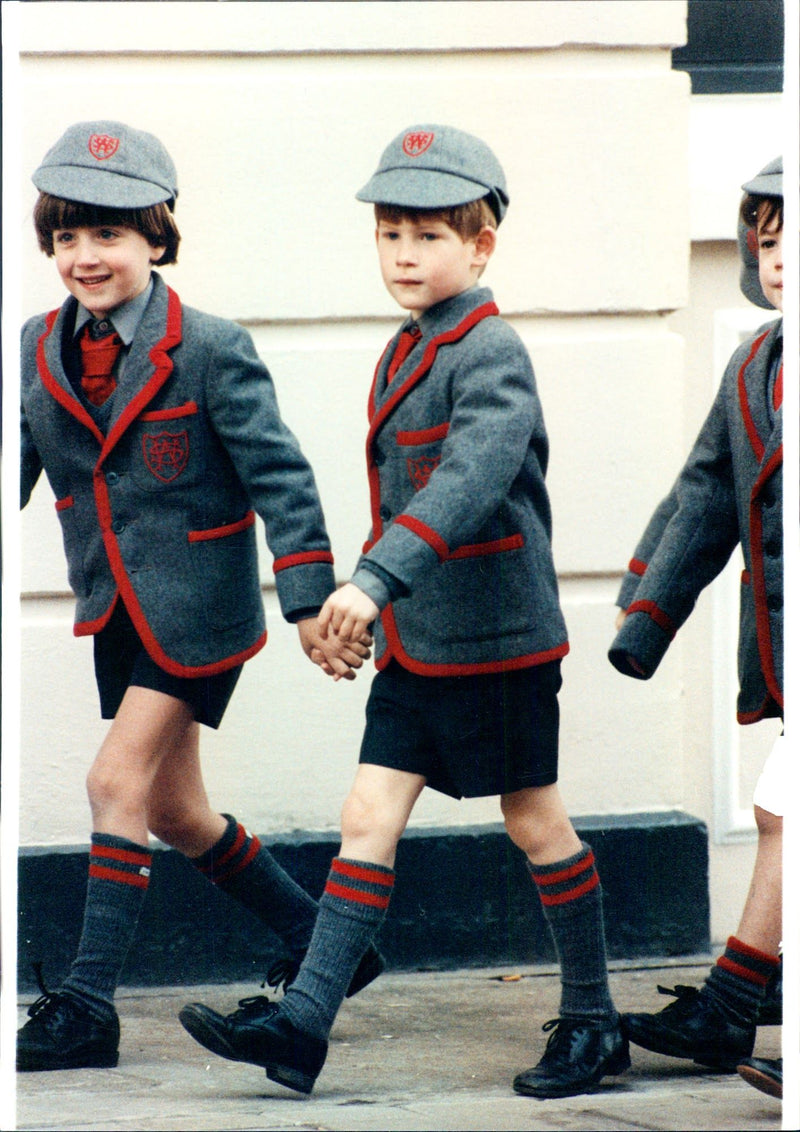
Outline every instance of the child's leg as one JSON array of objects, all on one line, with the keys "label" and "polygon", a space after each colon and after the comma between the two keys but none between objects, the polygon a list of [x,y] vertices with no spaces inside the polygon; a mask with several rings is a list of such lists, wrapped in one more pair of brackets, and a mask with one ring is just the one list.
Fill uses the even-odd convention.
[{"label": "child's leg", "polygon": [[601,888],[591,849],[577,837],[563,805],[557,786],[526,789],[502,797],[501,802],[507,830],[513,842],[526,853],[530,873],[537,887],[543,911],[554,940],[561,967],[562,992],[560,1016],[576,1019],[613,1020],[616,1016],[608,986]]},{"label": "child's leg", "polygon": [[197,742],[175,746],[162,760],[153,783],[148,804],[150,829],[160,839],[186,855],[205,877],[247,908],[282,939],[294,960],[299,962],[308,947],[317,912],[317,903],[295,882],[261,843],[230,815],[221,815],[210,808],[203,780]]},{"label": "child's leg", "polygon": [[127,692],[86,780],[93,817],[93,830],[84,924],[78,952],[62,989],[96,1008],[103,1003],[110,1012],[118,978],[135,930],[148,885],[151,854],[148,845],[147,798],[160,761],[166,750],[197,740],[196,726],[185,703],[149,689],[130,687]]},{"label": "child's leg", "polygon": [[224,1018],[199,1002],[184,1007],[179,1017],[185,1027],[199,1042],[221,1056],[265,1066],[269,1077],[304,1092],[310,1092],[327,1053],[327,1036],[360,960],[381,925],[389,904],[394,878],[393,867],[397,844],[425,781],[422,776],[370,764],[359,764],[355,782],[343,808],[341,854],[333,860],[309,948],[298,975],[279,1004],[244,1000],[240,1010]]}]

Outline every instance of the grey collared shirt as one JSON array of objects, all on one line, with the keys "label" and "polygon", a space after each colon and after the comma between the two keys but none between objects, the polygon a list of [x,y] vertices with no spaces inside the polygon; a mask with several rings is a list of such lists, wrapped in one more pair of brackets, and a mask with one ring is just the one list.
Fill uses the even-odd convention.
[{"label": "grey collared shirt", "polygon": [[[130,345],[149,301],[153,287],[152,276],[145,288],[139,295],[121,305],[108,315],[106,320],[122,340],[123,346],[115,369],[117,378],[121,377]],[[94,315],[79,303],[76,313],[74,332],[76,338],[87,323],[96,321]]]}]

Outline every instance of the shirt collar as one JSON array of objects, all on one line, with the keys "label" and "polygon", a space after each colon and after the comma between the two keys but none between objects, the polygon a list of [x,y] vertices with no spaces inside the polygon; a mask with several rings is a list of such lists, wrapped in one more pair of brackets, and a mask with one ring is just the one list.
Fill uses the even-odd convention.
[{"label": "shirt collar", "polygon": [[[152,276],[143,292],[122,304],[109,315],[108,319],[126,347],[130,345],[149,301],[153,287]],[[82,304],[78,303],[75,320],[74,335],[78,335],[86,324],[95,320],[93,315]]]}]

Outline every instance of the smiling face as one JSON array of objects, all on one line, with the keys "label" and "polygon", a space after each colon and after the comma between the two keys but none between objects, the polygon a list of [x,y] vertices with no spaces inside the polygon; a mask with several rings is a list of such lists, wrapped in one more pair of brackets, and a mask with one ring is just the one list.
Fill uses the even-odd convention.
[{"label": "smiling face", "polygon": [[58,271],[68,291],[86,307],[95,318],[102,318],[143,291],[149,282],[152,265],[164,254],[164,247],[152,247],[138,231],[124,226],[81,227],[54,230],[53,247]]},{"label": "smiling face", "polygon": [[757,229],[759,282],[766,298],[776,309],[783,311],[782,299],[783,286],[782,273],[782,224],[780,216],[775,215],[764,224],[760,216]]},{"label": "smiling face", "polygon": [[396,221],[379,220],[376,232],[376,237],[381,273],[388,291],[401,307],[417,318],[430,307],[473,286],[494,249],[496,235],[493,228],[486,226],[473,238],[464,240],[443,220],[434,216],[419,219],[401,218]]}]

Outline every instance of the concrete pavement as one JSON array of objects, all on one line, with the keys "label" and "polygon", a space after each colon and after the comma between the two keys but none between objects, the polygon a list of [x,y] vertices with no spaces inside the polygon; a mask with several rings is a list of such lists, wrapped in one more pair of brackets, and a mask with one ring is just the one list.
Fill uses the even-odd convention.
[{"label": "concrete pavement", "polygon": [[[780,1130],[781,1103],[746,1085],[736,1074],[728,1076],[631,1047],[632,1069],[618,1078],[608,1078],[594,1094],[545,1102],[516,1096],[510,1087],[514,1074],[538,1061],[547,1040],[540,1026],[558,1013],[559,979],[553,967],[385,974],[354,999],[345,1001],[334,1028],[328,1059],[310,1099],[269,1082],[260,1068],[226,1061],[208,1054],[185,1033],[175,1017],[183,1003],[198,1000],[228,1012],[241,997],[261,992],[253,984],[149,989],[122,988],[117,997],[123,1032],[117,1069],[17,1075],[16,1121],[19,1130],[109,1130],[335,1130],[464,1130],[583,1129]],[[694,962],[612,963],[612,992],[620,1010],[656,1010],[666,1004],[655,985],[699,984],[708,972],[709,960],[697,956]],[[780,1027],[760,1028],[755,1052],[763,1056],[780,1056]],[[26,1001],[20,1004],[20,1025],[25,1019]]]}]

